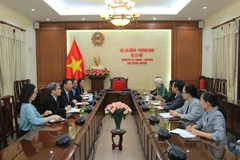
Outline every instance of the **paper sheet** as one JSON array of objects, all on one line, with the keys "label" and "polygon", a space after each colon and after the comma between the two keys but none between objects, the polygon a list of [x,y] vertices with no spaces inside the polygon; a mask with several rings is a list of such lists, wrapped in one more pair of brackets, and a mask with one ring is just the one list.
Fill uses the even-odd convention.
[{"label": "paper sheet", "polygon": [[193,134],[189,132],[184,129],[180,129],[179,128],[169,131],[172,133],[179,134],[181,137],[186,138],[193,138],[197,136],[195,135],[193,135]]},{"label": "paper sheet", "polygon": [[74,108],[70,109],[72,110],[65,112],[68,113],[79,113],[80,111],[80,109]]},{"label": "paper sheet", "polygon": [[170,118],[175,117],[169,114],[171,113],[160,113],[158,114],[164,118]]}]

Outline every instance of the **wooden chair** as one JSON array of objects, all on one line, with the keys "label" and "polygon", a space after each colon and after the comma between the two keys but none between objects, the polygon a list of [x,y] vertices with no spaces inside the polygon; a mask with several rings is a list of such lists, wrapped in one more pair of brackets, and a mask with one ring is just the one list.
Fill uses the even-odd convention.
[{"label": "wooden chair", "polygon": [[113,89],[115,91],[119,91],[128,90],[128,78],[120,77],[113,77],[115,78],[110,78],[111,89]]},{"label": "wooden chair", "polygon": [[3,126],[5,130],[5,135],[7,139],[10,135],[12,139],[13,137],[13,135],[16,134],[16,138],[18,138],[20,134],[19,125],[17,119],[16,104],[13,95],[8,95],[0,98],[0,103],[3,103],[2,110],[3,115],[2,117],[4,122]]},{"label": "wooden chair", "polygon": [[214,83],[213,91],[214,90],[217,94],[217,92],[221,92],[221,89],[222,85],[221,84],[222,80],[218,78],[215,78]]},{"label": "wooden chair", "polygon": [[214,80],[215,79],[207,77],[206,80],[206,85],[205,83],[206,88],[204,88],[208,91],[212,91],[213,90],[213,86]]},{"label": "wooden chair", "polygon": [[0,150],[4,149],[7,145],[7,140],[5,134],[5,127],[4,122],[5,124],[3,117],[3,115],[1,103],[0,104]]},{"label": "wooden chair", "polygon": [[21,104],[20,103],[20,98],[21,90],[24,84],[29,83],[31,83],[30,79],[25,79],[27,80],[18,80],[14,81],[14,97],[16,101],[16,104],[17,112],[20,113]]},{"label": "wooden chair", "polygon": [[226,86],[227,80],[226,79],[222,79],[221,88],[221,92],[226,95],[227,95],[227,84]]}]

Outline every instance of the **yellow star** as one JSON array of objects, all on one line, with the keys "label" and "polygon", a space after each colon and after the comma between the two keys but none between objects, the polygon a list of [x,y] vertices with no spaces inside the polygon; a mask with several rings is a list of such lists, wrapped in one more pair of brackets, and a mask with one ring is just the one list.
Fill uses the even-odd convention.
[{"label": "yellow star", "polygon": [[73,56],[72,59],[72,63],[71,63],[65,66],[72,68],[73,74],[74,74],[76,70],[80,70],[78,71],[82,72],[82,70],[80,66],[82,62],[82,60],[78,61],[75,60]]}]

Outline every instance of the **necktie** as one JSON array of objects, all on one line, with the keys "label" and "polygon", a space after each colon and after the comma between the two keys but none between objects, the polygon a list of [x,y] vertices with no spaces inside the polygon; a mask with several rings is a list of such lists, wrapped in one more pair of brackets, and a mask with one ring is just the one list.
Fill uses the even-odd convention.
[{"label": "necktie", "polygon": [[68,92],[66,93],[67,97],[67,98],[69,102],[69,93]]},{"label": "necktie", "polygon": [[57,108],[59,108],[59,104],[57,98],[56,100]]}]

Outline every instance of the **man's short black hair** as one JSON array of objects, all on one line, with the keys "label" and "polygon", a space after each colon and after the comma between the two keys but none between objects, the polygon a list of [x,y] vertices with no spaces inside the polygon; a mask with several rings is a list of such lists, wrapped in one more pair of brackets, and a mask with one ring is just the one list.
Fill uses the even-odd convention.
[{"label": "man's short black hair", "polygon": [[182,90],[185,84],[182,80],[176,80],[174,84],[173,82],[173,84],[176,89],[177,87],[179,91],[182,92]]}]

